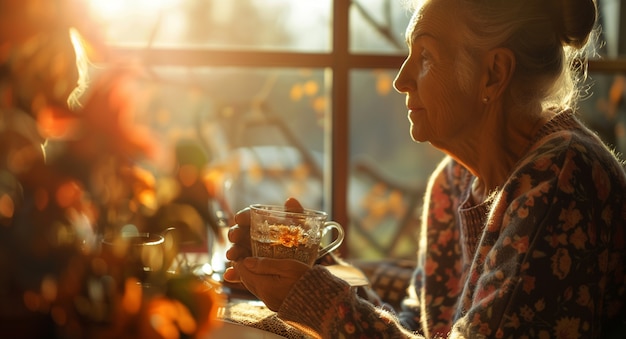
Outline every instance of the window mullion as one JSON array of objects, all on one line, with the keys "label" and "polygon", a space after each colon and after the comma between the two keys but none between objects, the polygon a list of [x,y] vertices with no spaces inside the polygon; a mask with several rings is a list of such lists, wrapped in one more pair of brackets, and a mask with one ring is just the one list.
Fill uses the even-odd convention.
[{"label": "window mullion", "polygon": [[[328,165],[329,171],[326,176],[328,180],[325,188],[326,208],[334,220],[340,223],[348,231],[349,220],[347,211],[349,158],[349,60],[349,16],[350,0],[333,0],[333,25],[332,54],[333,58],[332,79],[332,103],[330,136],[331,140],[325,144],[330,145],[329,156],[330,161]],[[347,247],[345,242],[340,251],[343,255],[347,257]]]}]

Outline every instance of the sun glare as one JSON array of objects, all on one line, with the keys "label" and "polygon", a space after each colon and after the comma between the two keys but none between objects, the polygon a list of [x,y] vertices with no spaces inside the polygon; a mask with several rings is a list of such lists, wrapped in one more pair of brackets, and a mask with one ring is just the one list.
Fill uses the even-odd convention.
[{"label": "sun glare", "polygon": [[124,10],[124,6],[125,0],[88,0],[89,6],[92,12],[96,15],[103,17],[109,17],[113,15],[118,14]]},{"label": "sun glare", "polygon": [[[90,14],[105,40],[109,43],[117,45],[138,46],[147,44],[165,46],[198,45],[223,47],[286,48],[293,50],[328,50],[329,46],[330,8],[331,0],[250,0],[244,1],[228,0],[207,2],[182,0],[84,0],[88,5]],[[262,26],[253,32],[245,32],[245,26],[240,27],[240,12],[251,11],[251,20]],[[250,38],[250,34],[258,36],[254,39]]]},{"label": "sun glare", "polygon": [[130,12],[152,12],[161,10],[169,6],[174,5],[181,0],[137,0],[133,1],[121,0],[87,0],[92,13],[97,16],[103,18],[109,18],[126,15]]}]

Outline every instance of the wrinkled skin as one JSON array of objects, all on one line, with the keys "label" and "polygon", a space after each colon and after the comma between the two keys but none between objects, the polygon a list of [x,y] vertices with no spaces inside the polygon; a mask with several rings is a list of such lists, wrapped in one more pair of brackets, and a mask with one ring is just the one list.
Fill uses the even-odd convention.
[{"label": "wrinkled skin", "polygon": [[[235,225],[230,228],[228,238],[233,244],[226,254],[227,259],[232,260],[232,267],[228,268],[223,276],[225,280],[231,282],[241,282],[248,290],[265,303],[270,310],[274,311],[278,310],[296,282],[311,268],[298,260],[286,259],[256,258],[251,256],[250,229],[250,210],[246,208],[238,212],[235,217]],[[302,211],[302,207],[296,199],[290,198],[285,201],[286,209],[293,212]]]}]

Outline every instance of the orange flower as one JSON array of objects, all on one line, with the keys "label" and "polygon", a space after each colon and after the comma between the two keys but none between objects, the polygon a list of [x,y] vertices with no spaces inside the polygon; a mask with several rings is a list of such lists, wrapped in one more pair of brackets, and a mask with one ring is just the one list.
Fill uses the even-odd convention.
[{"label": "orange flower", "polygon": [[559,248],[555,254],[551,258],[552,262],[552,266],[553,274],[559,278],[559,279],[563,279],[569,274],[572,262],[568,251],[563,248]]},{"label": "orange flower", "polygon": [[580,326],[580,318],[574,318],[566,317],[558,320],[554,327],[555,337],[557,339],[570,339],[579,338],[580,336],[579,330]]},{"label": "orange flower", "polygon": [[120,69],[113,69],[110,73],[103,76],[91,86],[92,92],[78,114],[82,116],[79,134],[75,136],[72,145],[76,153],[84,158],[99,157],[104,153],[126,159],[136,159],[146,156],[150,157],[156,154],[157,139],[149,132],[149,128],[138,124],[134,119],[137,101],[136,95],[139,91],[134,76],[130,70]]}]

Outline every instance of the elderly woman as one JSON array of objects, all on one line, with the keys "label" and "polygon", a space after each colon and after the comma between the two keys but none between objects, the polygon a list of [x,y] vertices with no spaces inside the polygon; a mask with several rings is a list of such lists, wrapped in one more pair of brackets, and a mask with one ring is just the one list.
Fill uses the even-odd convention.
[{"label": "elderly woman", "polygon": [[575,109],[582,54],[593,35],[597,11],[594,0],[427,0],[417,6],[407,32],[409,54],[395,80],[395,88],[406,95],[411,137],[418,142],[429,142],[447,154],[430,179],[426,197],[417,268],[401,314],[391,314],[352,293],[348,285],[321,266],[311,268],[294,261],[249,257],[248,211],[239,212],[229,237],[234,244],[226,256],[235,262],[224,278],[241,282],[286,321],[324,338],[361,338],[436,337],[551,338],[606,337],[626,328],[626,270],[626,175],[622,164],[597,136],[576,118]]}]

